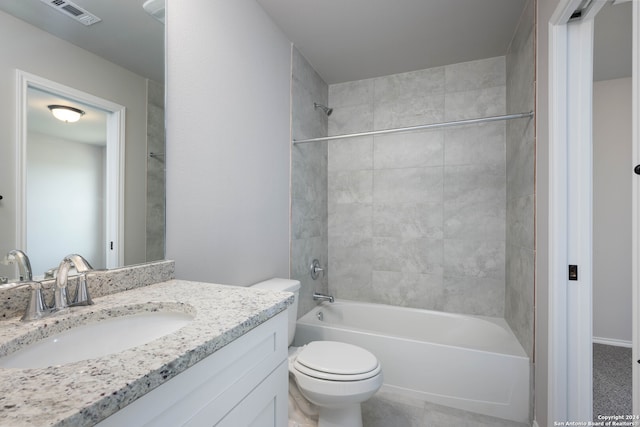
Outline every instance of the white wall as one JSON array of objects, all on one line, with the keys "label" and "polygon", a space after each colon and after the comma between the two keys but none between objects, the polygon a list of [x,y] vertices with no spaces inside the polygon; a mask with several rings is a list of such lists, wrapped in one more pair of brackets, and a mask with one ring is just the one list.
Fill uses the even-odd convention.
[{"label": "white wall", "polygon": [[178,0],[169,0],[167,6],[167,233],[166,256],[176,261],[177,278],[244,285],[274,276],[289,277],[290,81],[290,43],[254,0],[193,0],[188,7]]},{"label": "white wall", "polygon": [[38,133],[28,133],[27,160],[27,245],[32,269],[35,275],[41,275],[50,268],[57,267],[61,260],[69,253],[78,253],[83,255],[94,268],[105,268],[104,191],[105,146],[88,144],[60,139]]},{"label": "white wall", "polygon": [[146,80],[142,77],[36,28],[0,11],[0,40],[3,40],[0,64],[0,149],[0,195],[4,196],[0,203],[0,255],[15,247],[16,179],[15,157],[16,135],[16,68],[126,106],[125,230],[124,254],[126,264],[145,262],[146,104]]},{"label": "white wall", "polygon": [[631,124],[632,102],[632,78],[623,78],[611,80],[595,82],[593,96],[594,191],[593,230],[594,273],[593,286],[593,335],[596,340],[632,341],[632,305],[631,212],[631,199],[630,160],[632,156],[632,128]]}]

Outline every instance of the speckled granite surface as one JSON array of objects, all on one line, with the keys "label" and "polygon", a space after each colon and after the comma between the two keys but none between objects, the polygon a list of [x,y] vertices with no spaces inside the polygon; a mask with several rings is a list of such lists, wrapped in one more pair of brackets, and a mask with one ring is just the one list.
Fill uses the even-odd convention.
[{"label": "speckled granite surface", "polygon": [[[91,426],[122,408],[154,388],[178,374],[286,308],[293,300],[292,294],[265,290],[176,280],[164,282],[94,299],[96,305],[76,308],[35,322],[23,323],[16,318],[0,322],[0,355],[8,353],[22,344],[15,339],[38,327],[49,335],[77,324],[80,319],[88,320],[143,311],[164,310],[176,310],[195,314],[194,320],[178,331],[141,346],[116,354],[54,367],[35,369],[0,369],[0,426],[7,427],[33,426]],[[33,333],[25,341],[32,341],[42,334]]]},{"label": "speckled granite surface", "polygon": [[[151,284],[163,282],[174,278],[175,262],[171,260],[159,261],[107,270],[96,270],[87,274],[90,285],[90,296],[95,298]],[[29,300],[29,291],[24,288],[4,290],[0,293],[0,319],[4,319],[22,315]],[[55,283],[54,279],[42,280],[46,302],[50,304],[53,294],[52,289]],[[75,295],[76,277],[70,276],[68,282],[68,288],[71,296]]]}]

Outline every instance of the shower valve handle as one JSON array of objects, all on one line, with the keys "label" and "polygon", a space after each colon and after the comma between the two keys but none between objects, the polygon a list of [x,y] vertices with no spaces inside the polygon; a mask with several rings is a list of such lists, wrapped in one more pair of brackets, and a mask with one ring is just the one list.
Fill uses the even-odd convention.
[{"label": "shower valve handle", "polygon": [[323,276],[324,274],[324,270],[325,269],[321,268],[320,263],[318,259],[314,259],[311,264],[310,269],[311,279],[316,280],[319,276],[320,272],[323,272]]}]

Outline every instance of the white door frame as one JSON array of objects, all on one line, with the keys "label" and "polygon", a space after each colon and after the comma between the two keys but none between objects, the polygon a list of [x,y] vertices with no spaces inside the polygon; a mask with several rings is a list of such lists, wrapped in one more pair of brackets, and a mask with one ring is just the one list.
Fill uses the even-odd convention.
[{"label": "white door frame", "polygon": [[[550,421],[587,421],[592,419],[592,115],[593,18],[598,10],[593,10],[580,20],[569,22],[571,15],[580,6],[581,0],[566,0],[559,5],[549,24],[549,60],[550,98],[549,117],[550,129],[549,142],[550,146],[549,265],[549,387],[548,400]],[[578,265],[578,280],[569,280],[569,265]]]},{"label": "white door frame", "polygon": [[[593,2],[592,8],[578,21],[568,22],[572,14],[579,6],[582,0],[562,0],[549,23],[549,133],[549,198],[549,346],[548,395],[549,421],[592,421],[592,161],[593,19],[605,2]],[[639,161],[638,138],[637,102],[640,97],[637,83],[638,68],[637,64],[638,38],[636,26],[639,19],[634,19],[634,159]],[[634,355],[637,355],[639,338],[637,311],[639,297],[634,286]],[[634,260],[638,260],[638,213],[634,211]],[[570,264],[578,265],[578,280],[568,280],[568,268]],[[634,180],[634,210],[640,202],[637,180]],[[640,394],[635,391],[633,411],[638,414]],[[634,364],[634,391],[639,385],[637,364]],[[637,262],[634,262],[634,284],[638,283]],[[634,2],[634,17],[638,16],[638,4]]]},{"label": "white door frame", "polygon": [[16,247],[28,251],[27,245],[26,215],[27,211],[26,202],[26,158],[27,136],[27,88],[35,88],[66,97],[103,110],[107,113],[106,174],[105,180],[106,184],[105,240],[106,268],[112,268],[124,265],[123,237],[124,233],[124,175],[125,161],[124,157],[125,137],[125,118],[126,110],[124,106],[112,102],[81,91],[20,70],[16,70],[17,86],[16,99],[17,103],[16,140],[16,167],[17,171],[16,188],[17,201],[15,222],[16,226]]},{"label": "white door frame", "polygon": [[[632,366],[633,414],[640,415],[640,368],[638,360],[640,360],[640,316],[638,312],[640,308],[640,187],[640,177],[634,176],[632,183],[632,312],[633,323],[632,328],[632,339],[633,343],[632,354]],[[632,161],[631,168],[640,163],[640,4],[635,0],[632,5],[633,25],[633,60],[632,83]]]}]

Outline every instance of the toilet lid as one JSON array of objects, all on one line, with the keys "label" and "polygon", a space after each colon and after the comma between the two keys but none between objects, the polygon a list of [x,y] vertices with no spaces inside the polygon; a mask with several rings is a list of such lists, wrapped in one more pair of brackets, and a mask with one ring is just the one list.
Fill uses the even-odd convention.
[{"label": "toilet lid", "polygon": [[299,371],[312,376],[326,379],[352,381],[372,377],[380,372],[380,367],[377,358],[367,350],[350,344],[331,341],[315,341],[306,345],[299,353],[294,364]]}]

